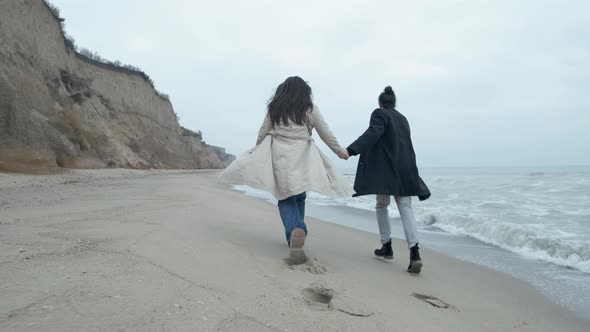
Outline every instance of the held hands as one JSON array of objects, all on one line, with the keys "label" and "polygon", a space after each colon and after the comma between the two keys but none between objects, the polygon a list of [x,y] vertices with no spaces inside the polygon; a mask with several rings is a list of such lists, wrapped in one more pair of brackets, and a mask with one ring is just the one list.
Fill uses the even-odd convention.
[{"label": "held hands", "polygon": [[344,148],[338,153],[338,157],[344,160],[348,160],[349,158],[350,157],[348,152],[346,148]]}]

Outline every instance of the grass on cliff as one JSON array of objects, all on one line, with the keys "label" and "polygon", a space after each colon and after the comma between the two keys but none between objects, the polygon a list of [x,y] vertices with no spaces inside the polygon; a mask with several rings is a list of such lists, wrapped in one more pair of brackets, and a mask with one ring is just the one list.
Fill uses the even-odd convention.
[{"label": "grass on cliff", "polygon": [[141,77],[154,89],[156,94],[161,98],[169,101],[170,99],[169,95],[161,92],[156,89],[154,81],[142,70],[135,66],[127,64],[123,64],[119,61],[111,61],[102,57],[97,53],[84,48],[79,48],[76,44],[74,38],[66,33],[64,20],[60,15],[60,9],[48,0],[43,0],[43,2],[47,7],[54,17],[60,24],[62,37],[64,38],[64,42],[66,49],[73,51],[77,57],[90,62],[110,69],[115,71],[128,73],[137,75]]}]

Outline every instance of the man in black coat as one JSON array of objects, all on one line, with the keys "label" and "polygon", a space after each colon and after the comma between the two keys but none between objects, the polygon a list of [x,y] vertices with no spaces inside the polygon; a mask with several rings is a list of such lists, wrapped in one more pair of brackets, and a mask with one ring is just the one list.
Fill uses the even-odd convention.
[{"label": "man in black coat", "polygon": [[420,177],[416,164],[416,158],[411,139],[409,124],[406,118],[395,109],[396,103],[396,98],[392,89],[389,85],[379,97],[379,108],[372,113],[369,128],[339,156],[344,159],[360,154],[354,186],[355,193],[353,197],[372,194],[377,195],[376,214],[379,226],[382,248],[374,251],[376,256],[387,259],[393,259],[393,251],[391,245],[391,229],[388,209],[391,195],[395,198],[403,225],[405,235],[410,251],[410,263],[407,272],[414,273],[420,273],[422,266],[419,250],[415,218],[411,205],[411,196],[417,196],[421,200],[427,200],[431,195],[428,188]]}]

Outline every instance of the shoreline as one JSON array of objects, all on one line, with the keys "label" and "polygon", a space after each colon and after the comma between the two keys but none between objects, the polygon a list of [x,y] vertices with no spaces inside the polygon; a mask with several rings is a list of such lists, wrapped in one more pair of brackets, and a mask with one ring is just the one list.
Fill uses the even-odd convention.
[{"label": "shoreline", "polygon": [[[385,263],[368,255],[375,245],[374,234],[310,218],[311,232],[305,247],[314,264],[290,268],[283,261],[288,253],[277,211],[262,200],[244,195],[215,182],[217,171],[160,171],[96,170],[69,172],[63,175],[33,176],[0,173],[1,236],[0,275],[0,327],[18,331],[43,326],[49,330],[74,330],[82,328],[168,329],[281,331],[360,330],[393,330],[489,331],[513,329],[536,331],[584,331],[587,322],[551,302],[529,285],[508,275],[429,250],[422,250],[426,265],[421,276],[415,277],[406,274],[405,242],[395,241],[394,246],[399,255],[392,263]],[[435,297],[440,300],[425,300],[422,295]]]},{"label": "shoreline", "polygon": [[[468,234],[447,231],[437,226],[419,224],[419,228],[421,247],[435,250],[452,258],[472,263],[509,275],[530,285],[553,302],[576,314],[579,318],[590,321],[590,274],[579,270],[527,255],[523,255],[518,251],[512,251],[497,245],[488,243]],[[350,200],[330,199],[313,195],[308,195],[307,215],[334,224],[346,226],[358,230],[370,232],[378,239],[378,230],[373,209],[368,208],[374,199],[365,199],[359,202],[351,202]],[[270,194],[244,186],[233,186],[232,188],[249,196],[265,200],[272,204],[276,202]],[[396,207],[392,207],[389,212],[392,217],[392,234],[394,238],[405,240]],[[418,219],[428,213],[426,207],[416,204],[416,211]],[[401,259],[407,259],[407,252],[402,251]],[[379,247],[379,241],[375,240],[373,249]],[[373,250],[364,249],[368,252]]]}]

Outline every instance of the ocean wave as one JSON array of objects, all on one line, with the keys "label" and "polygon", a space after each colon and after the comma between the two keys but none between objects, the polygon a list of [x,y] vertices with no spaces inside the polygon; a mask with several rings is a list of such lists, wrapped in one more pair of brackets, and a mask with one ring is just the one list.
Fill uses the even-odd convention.
[{"label": "ocean wave", "polygon": [[475,238],[483,242],[497,246],[531,259],[537,259],[579,270],[586,273],[590,273],[590,247],[586,244],[576,241],[575,234],[564,232],[553,232],[545,231],[544,225],[524,224],[515,224],[503,222],[489,218],[484,218],[471,215],[443,215],[429,214],[421,221],[426,225],[433,226],[450,233]]},{"label": "ocean wave", "polygon": [[[526,203],[515,203],[505,199],[488,200],[483,202],[473,201],[456,201],[460,195],[451,191],[447,196],[449,201],[433,201],[426,205],[416,204],[416,211],[419,222],[418,226],[426,229],[434,227],[452,234],[471,237],[521,255],[527,258],[540,260],[590,273],[590,247],[586,230],[580,231],[580,219],[590,215],[585,207],[554,209],[542,205],[529,198]],[[375,210],[375,195],[352,198],[332,198],[316,193],[308,193],[308,203],[327,206],[345,207],[370,211]],[[245,186],[236,186],[235,189],[250,195],[276,202],[271,194]],[[399,218],[399,213],[393,200],[389,210],[391,218]],[[557,225],[554,220],[562,220]],[[576,221],[570,221],[574,216]]]}]

